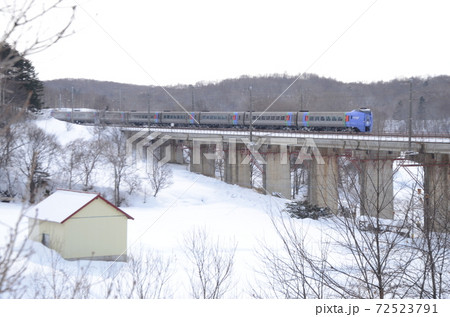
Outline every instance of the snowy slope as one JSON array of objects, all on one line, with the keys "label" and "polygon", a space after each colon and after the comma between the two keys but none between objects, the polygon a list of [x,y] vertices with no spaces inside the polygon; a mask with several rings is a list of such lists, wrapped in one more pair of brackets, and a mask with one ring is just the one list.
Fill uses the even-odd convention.
[{"label": "snowy slope", "polygon": [[[171,259],[177,281],[170,281],[178,286],[172,296],[180,298],[189,298],[189,264],[185,261],[185,237],[197,230],[204,230],[213,241],[218,240],[222,248],[231,248],[236,245],[234,276],[236,283],[232,292],[227,296],[237,298],[248,297],[248,285],[255,270],[256,257],[255,250],[261,240],[275,240],[271,216],[278,216],[286,200],[259,194],[252,190],[224,183],[218,180],[189,172],[187,166],[171,165],[173,172],[173,184],[168,188],[161,191],[156,198],[142,192],[136,193],[126,199],[128,207],[121,207],[124,211],[136,219],[128,222],[128,237],[129,253],[137,252],[141,249],[157,252]],[[90,139],[92,127],[73,125],[50,118],[42,118],[36,122],[38,126],[55,135],[63,145],[77,138]],[[29,270],[30,277],[33,272],[49,269],[53,257],[58,256],[38,243],[28,242],[35,251]],[[0,203],[0,221],[10,225],[14,224],[22,208],[20,204],[10,204]],[[111,265],[106,262],[102,264],[95,263],[92,275],[104,273],[103,268]],[[104,173],[103,178],[98,180],[101,184],[109,183],[109,176]],[[1,226],[0,237],[4,237],[7,231],[5,226]],[[78,264],[68,261],[65,266],[76,268]],[[26,226],[24,222],[22,238],[26,237]]]},{"label": "snowy slope", "polygon": [[[128,222],[128,254],[137,254],[143,251],[150,251],[161,256],[170,262],[172,275],[169,282],[171,290],[167,297],[180,298],[191,298],[189,275],[193,268],[186,258],[186,238],[196,230],[204,230],[212,241],[217,241],[222,249],[229,251],[236,247],[231,289],[224,297],[229,298],[251,298],[251,289],[256,286],[257,272],[263,270],[262,264],[257,254],[262,243],[273,246],[281,246],[271,219],[289,218],[280,212],[287,200],[259,194],[253,190],[227,184],[219,180],[188,172],[188,166],[171,165],[173,172],[173,184],[168,188],[161,191],[156,198],[142,190],[127,197],[127,205],[120,208],[135,219]],[[57,254],[38,243],[27,242],[36,254],[31,257],[26,279],[30,284],[30,290],[25,296],[33,297],[32,278],[36,272],[45,272],[50,275],[56,262],[73,273],[73,278],[78,274],[80,266],[89,266],[89,275],[95,281],[104,281],[109,272],[120,270],[125,264],[119,263],[101,262],[89,263],[82,261],[69,262],[59,258]],[[56,135],[61,143],[65,144],[77,138],[89,139],[92,135],[92,127],[75,125],[44,117],[37,121],[38,126]],[[314,220],[296,220],[296,224],[307,234],[307,242],[313,252],[320,252],[320,244],[330,236],[330,223],[327,219]],[[7,230],[5,226],[14,224],[21,210],[21,205],[0,203],[0,238],[5,237]],[[97,181],[103,191],[111,183],[110,176],[105,173],[99,173],[101,177]],[[398,171],[396,188],[408,187],[408,177]],[[96,285],[89,296],[101,298],[105,295]],[[22,223],[21,239],[26,239],[26,223]],[[342,261],[338,250],[332,250],[336,259]],[[408,195],[398,198],[406,199]]]}]

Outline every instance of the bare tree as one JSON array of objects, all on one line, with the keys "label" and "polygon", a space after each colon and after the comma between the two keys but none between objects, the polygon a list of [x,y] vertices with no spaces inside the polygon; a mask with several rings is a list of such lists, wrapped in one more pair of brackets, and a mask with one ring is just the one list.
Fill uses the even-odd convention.
[{"label": "bare tree", "polygon": [[21,298],[26,290],[24,271],[25,272],[28,265],[28,258],[33,254],[32,250],[28,247],[26,239],[22,239],[21,234],[23,229],[21,227],[25,218],[24,213],[21,212],[16,222],[12,227],[0,221],[0,226],[6,226],[8,229],[8,234],[6,237],[6,243],[0,245],[0,298]]},{"label": "bare tree", "polygon": [[372,161],[364,157],[363,163],[370,166],[362,167],[359,174],[344,175],[345,171],[341,171],[342,185],[337,203],[340,213],[321,221],[323,239],[317,248],[310,248],[311,242],[305,243],[306,235],[301,231],[303,220],[295,220],[295,225],[287,225],[283,219],[281,224],[273,223],[281,241],[282,248],[278,253],[266,248],[262,258],[265,266],[270,268],[266,279],[276,297],[325,298],[402,298],[411,294],[407,281],[418,252],[411,247],[409,219],[411,218],[411,210],[407,208],[394,219],[387,219],[393,214],[388,210],[393,206],[392,179],[397,169],[387,172],[389,164],[377,157]]},{"label": "bare tree", "polygon": [[[446,179],[449,167],[448,162],[427,162],[423,170],[419,170],[418,174],[416,178],[420,183],[416,183],[412,191],[416,194],[411,203],[413,207],[423,211],[423,214],[419,213],[412,220],[414,227],[414,239],[412,240],[411,247],[417,250],[418,255],[413,264],[411,272],[408,277],[407,285],[410,286],[412,296],[419,298],[431,298],[435,299],[448,298],[450,291],[450,262],[449,258],[450,254],[450,234],[448,206],[448,189],[446,185]],[[426,178],[421,173],[425,171],[428,173]]]},{"label": "bare tree", "polygon": [[150,171],[147,171],[147,175],[151,186],[153,191],[153,197],[156,197],[159,192],[164,189],[168,187],[172,184],[172,178],[173,174],[170,166],[166,163],[162,164],[155,159],[153,159],[149,167]]},{"label": "bare tree", "polygon": [[126,136],[121,132],[119,128],[113,128],[109,130],[105,138],[105,146],[104,155],[106,160],[112,168],[114,183],[114,204],[119,207],[122,202],[120,191],[122,182],[124,177],[126,173],[130,172],[130,168],[131,166],[127,157],[126,144]]},{"label": "bare tree", "polygon": [[103,138],[99,137],[95,139],[90,141],[82,141],[78,144],[79,156],[79,163],[78,168],[82,178],[83,190],[89,190],[92,186],[92,180],[96,168],[103,158],[102,155],[104,152],[104,145]]},{"label": "bare tree", "polygon": [[131,195],[133,192],[138,191],[142,189],[141,183],[142,181],[141,177],[136,173],[133,173],[125,175],[124,181],[127,185],[128,186],[128,190],[127,191],[128,195]]},{"label": "bare tree", "polygon": [[63,148],[60,164],[61,164],[61,169],[64,175],[64,181],[67,185],[66,186],[70,189],[78,182],[81,175],[78,171],[78,167],[80,163],[83,151],[82,146],[83,148],[83,142],[80,138],[72,141]]},{"label": "bare tree", "polygon": [[11,199],[17,195],[17,172],[13,168],[14,163],[17,158],[18,150],[20,147],[20,143],[18,142],[19,128],[16,126],[7,126],[4,130],[0,130],[0,178],[4,181],[0,185],[0,198],[5,199]]},{"label": "bare tree", "polygon": [[[3,29],[1,36],[0,41],[10,43],[12,46],[20,48],[24,55],[28,55],[43,51],[68,35],[70,27],[74,19],[75,15],[76,6],[66,6],[66,0],[43,1],[35,0],[16,1],[9,0],[1,2],[0,13],[3,17],[1,25]],[[39,26],[45,25],[50,23],[60,23],[56,27],[52,28],[53,31],[44,30]],[[63,19],[51,19],[62,14],[67,16]]]},{"label": "bare tree", "polygon": [[[6,0],[0,4],[0,53],[0,129],[5,123],[9,125],[22,119],[34,97],[32,92],[22,89],[18,89],[16,94],[10,98],[6,97],[11,93],[11,85],[22,85],[17,76],[24,76],[24,72],[18,72],[17,64],[21,61],[26,61],[26,57],[34,53],[40,52],[50,47],[68,34],[75,15],[76,6],[68,7],[65,0],[44,1],[40,0],[26,0],[22,1]],[[25,73],[29,75],[35,70],[32,66]],[[52,28],[45,27],[51,24]]]},{"label": "bare tree", "polygon": [[[6,145],[2,143],[0,157],[0,170],[4,168],[9,169],[12,164],[12,153],[17,154],[18,147],[22,146],[14,132],[16,128],[15,124],[23,117],[29,101],[29,93],[25,104],[7,105],[4,98],[5,79],[4,74],[10,71],[17,59],[46,49],[65,36],[74,18],[75,7],[69,8],[68,20],[60,19],[59,21],[65,20],[62,27],[56,27],[53,33],[42,34],[43,26],[48,25],[47,21],[54,24],[55,20],[48,20],[50,14],[61,14],[59,8],[66,0],[56,0],[51,4],[47,1],[43,4],[33,0],[16,2],[7,0],[0,3],[0,39],[0,43],[7,43],[15,49],[21,52],[21,56],[6,56],[0,60],[0,138],[7,141]],[[24,292],[24,273],[26,269],[31,251],[28,247],[26,239],[21,239],[21,227],[24,216],[23,211],[14,226],[10,227],[6,242],[0,246],[0,297],[7,297],[20,298]],[[9,191],[12,191],[11,174],[8,174]],[[34,180],[29,174],[31,182]]]},{"label": "bare tree", "polygon": [[19,158],[18,167],[27,180],[25,197],[27,197],[28,202],[32,204],[36,202],[37,195],[39,191],[44,189],[50,178],[50,170],[55,158],[60,151],[60,147],[55,136],[45,133],[45,131],[34,125],[29,125],[25,130],[22,140]]},{"label": "bare tree", "polygon": [[33,298],[40,299],[80,299],[89,298],[91,292],[92,282],[91,278],[88,273],[92,262],[82,263],[84,262],[69,262],[65,260],[53,250],[47,249],[45,255],[45,263],[49,263],[49,266],[42,270],[37,271],[32,274],[28,289],[28,295]]},{"label": "bare tree", "polygon": [[136,253],[130,255],[129,260],[125,268],[124,274],[119,277],[120,284],[116,291],[119,298],[136,299],[159,299],[172,297],[172,291],[169,282],[172,275],[171,262],[174,260],[170,258],[164,259],[162,255],[152,251],[142,251],[142,249]]},{"label": "bare tree", "polygon": [[[312,247],[311,242],[308,238],[308,233],[292,219],[286,219],[284,215],[280,214],[279,220],[272,218],[272,222],[282,245],[277,247],[266,242],[261,242],[260,247],[257,254],[263,265],[262,269],[257,272],[264,280],[263,282],[259,281],[258,286],[252,288],[252,296],[258,298],[309,299],[321,299],[329,297],[333,293],[326,283],[324,276],[324,272],[330,251],[329,248],[330,244],[325,240],[314,247],[319,255],[314,255],[309,251]],[[316,271],[315,267],[323,269]]]},{"label": "bare tree", "polygon": [[[355,174],[352,169],[346,168],[340,176],[346,179],[339,198],[338,205],[342,215],[333,218],[333,225],[336,229],[335,244],[339,248],[352,259],[351,264],[341,265],[334,263],[330,263],[330,271],[332,275],[327,275],[329,285],[333,285],[334,290],[343,297],[362,298],[402,298],[408,295],[408,288],[403,284],[417,252],[409,247],[409,239],[411,208],[406,208],[400,213],[395,213],[394,199],[396,195],[393,188],[394,176],[399,171],[400,165],[392,165],[393,158],[384,156],[380,151],[371,155],[353,159],[351,163],[356,164],[359,173]],[[334,274],[344,277],[345,284],[333,278]]]},{"label": "bare tree", "polygon": [[189,275],[191,286],[191,293],[194,298],[211,299],[217,299],[222,298],[229,290],[231,286],[231,280],[234,262],[234,257],[237,245],[234,244],[226,248],[224,245],[221,245],[219,239],[211,242],[206,230],[196,229],[190,234],[185,236],[185,253],[190,263],[193,264],[193,269],[189,271]]}]

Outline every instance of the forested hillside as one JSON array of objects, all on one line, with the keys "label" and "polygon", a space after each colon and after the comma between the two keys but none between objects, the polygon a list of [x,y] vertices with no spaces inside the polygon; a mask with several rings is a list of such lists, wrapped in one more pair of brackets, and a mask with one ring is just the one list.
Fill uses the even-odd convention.
[{"label": "forested hillside", "polygon": [[[235,79],[229,79],[213,83],[199,83],[187,86],[183,85],[166,87],[144,86],[80,79],[59,79],[45,82],[45,107],[82,107],[115,110],[149,110],[180,110],[174,99],[178,101],[188,110],[202,111],[207,110],[228,111],[249,109],[250,92],[248,87],[252,86],[252,97],[254,110],[263,110],[273,103],[270,109],[279,111],[292,110],[350,110],[354,108],[365,107],[371,108],[379,119],[392,119],[403,120],[408,118],[410,97],[410,79],[400,79],[387,82],[363,83],[344,83],[310,74],[297,78],[293,76],[273,75],[262,77],[251,77],[245,76]],[[413,78],[411,87],[413,111],[413,118],[419,120],[450,119],[450,76],[445,76],[425,78]]]}]

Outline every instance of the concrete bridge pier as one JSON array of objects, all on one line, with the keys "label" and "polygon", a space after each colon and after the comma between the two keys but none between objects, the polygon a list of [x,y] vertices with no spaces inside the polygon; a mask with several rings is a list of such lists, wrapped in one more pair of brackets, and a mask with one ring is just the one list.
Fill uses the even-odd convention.
[{"label": "concrete bridge pier", "polygon": [[180,164],[184,164],[183,147],[184,144],[182,140],[171,140],[167,142],[170,150],[170,158],[169,162],[171,163]]},{"label": "concrete bridge pier", "polygon": [[390,219],[394,219],[394,206],[393,202],[394,198],[393,185],[393,164],[394,160],[397,156],[387,153],[383,156],[380,151],[371,151],[359,152],[361,165],[359,178],[360,184],[360,211],[361,215]]},{"label": "concrete bridge pier", "polygon": [[270,194],[279,194],[283,197],[289,199],[291,198],[291,188],[290,165],[290,161],[286,146],[270,144],[263,147],[265,164],[263,164],[263,188]]},{"label": "concrete bridge pier", "polygon": [[251,167],[249,163],[243,162],[247,155],[249,151],[247,149],[245,144],[241,143],[232,142],[224,143],[224,151],[225,155],[224,160],[224,166],[225,182],[229,184],[235,184],[247,188],[251,188]]},{"label": "concrete bridge pier", "polygon": [[423,154],[421,156],[424,169],[424,212],[425,228],[432,231],[444,232],[450,230],[450,192],[449,188],[450,182],[449,154]]},{"label": "concrete bridge pier", "polygon": [[319,148],[323,161],[316,158],[313,158],[310,164],[308,188],[308,201],[313,204],[318,206],[330,208],[333,212],[337,212],[338,208],[338,153],[336,150],[329,148]]},{"label": "concrete bridge pier", "polygon": [[195,142],[189,143],[192,145],[190,153],[190,171],[196,173],[211,177],[215,177],[215,159],[208,158],[205,154],[209,156],[214,154],[216,150],[216,144],[203,144]]}]

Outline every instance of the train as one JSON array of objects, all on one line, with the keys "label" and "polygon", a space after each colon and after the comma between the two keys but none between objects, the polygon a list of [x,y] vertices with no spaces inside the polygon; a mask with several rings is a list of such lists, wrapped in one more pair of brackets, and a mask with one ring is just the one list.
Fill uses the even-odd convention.
[{"label": "train", "polygon": [[130,125],[135,126],[159,126],[182,127],[227,128],[248,128],[252,122],[254,129],[282,129],[312,131],[343,131],[368,133],[372,131],[373,123],[372,111],[366,107],[345,112],[321,112],[302,110],[304,111],[268,112],[250,112],[246,111],[230,112],[222,112],[206,111],[196,112],[156,111],[141,112],[137,111],[100,111],[84,109],[73,109],[59,110],[55,109],[51,111],[51,116],[59,120],[82,124]]}]

